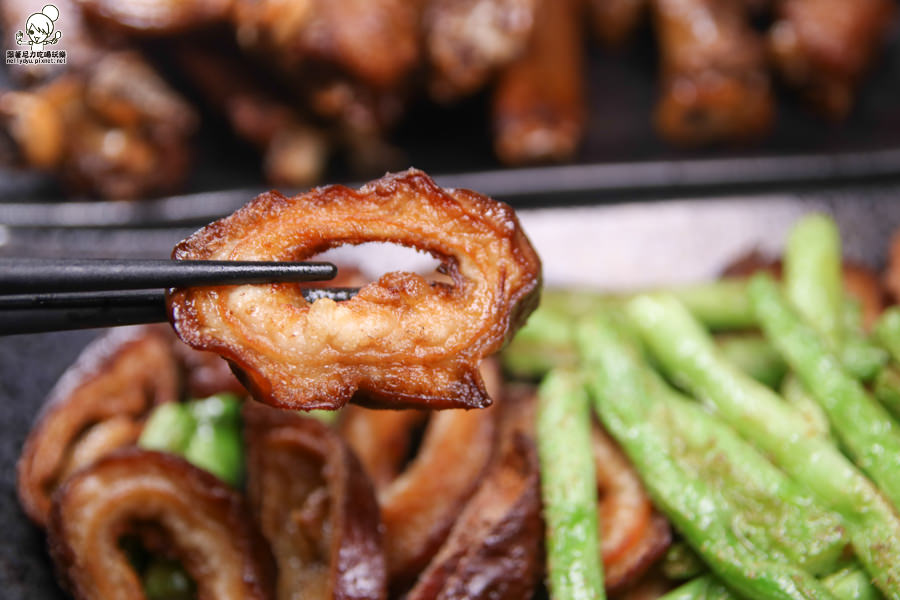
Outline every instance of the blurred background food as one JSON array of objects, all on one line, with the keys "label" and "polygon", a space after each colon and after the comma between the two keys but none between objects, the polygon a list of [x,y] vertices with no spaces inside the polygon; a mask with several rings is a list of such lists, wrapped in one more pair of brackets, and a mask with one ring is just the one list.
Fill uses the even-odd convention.
[{"label": "blurred background food", "polygon": [[[890,145],[892,125],[900,126],[897,53],[892,42],[897,23],[895,0],[405,0],[205,0],[163,1],[59,0],[56,28],[63,35],[46,49],[66,50],[67,64],[8,65],[0,101],[0,158],[6,167],[50,175],[59,187],[18,188],[45,195],[127,199],[247,185],[299,188],[323,181],[361,179],[412,165],[440,172],[550,163],[588,163],[842,149]],[[3,0],[0,15],[7,47],[21,49],[13,41],[40,4],[26,0]]]}]

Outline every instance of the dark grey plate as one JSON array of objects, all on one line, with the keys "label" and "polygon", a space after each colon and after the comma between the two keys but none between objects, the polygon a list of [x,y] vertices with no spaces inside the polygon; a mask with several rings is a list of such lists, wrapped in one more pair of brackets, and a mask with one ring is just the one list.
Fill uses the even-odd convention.
[{"label": "dark grey plate", "polygon": [[[542,256],[548,285],[583,285],[611,289],[637,288],[687,282],[712,277],[726,262],[752,248],[778,253],[788,227],[802,214],[818,209],[835,215],[844,236],[846,257],[881,268],[891,233],[900,223],[900,203],[890,201],[900,193],[898,187],[813,193],[802,196],[777,195],[677,201],[521,211],[522,222]],[[63,597],[57,587],[46,555],[42,534],[30,525],[18,506],[15,491],[15,463],[27,431],[49,388],[97,331],[83,331],[0,338],[0,404],[3,408],[0,429],[0,594],[8,600],[51,600]],[[166,256],[171,245],[184,234],[185,230],[72,230],[60,232],[42,247],[50,254],[108,256]],[[364,267],[372,273],[395,269],[410,258],[388,251],[367,252]]]}]

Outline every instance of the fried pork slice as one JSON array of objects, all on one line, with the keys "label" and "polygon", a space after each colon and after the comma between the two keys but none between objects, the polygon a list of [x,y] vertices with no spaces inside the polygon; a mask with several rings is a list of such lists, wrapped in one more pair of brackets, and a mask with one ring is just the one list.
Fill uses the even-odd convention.
[{"label": "fried pork slice", "polygon": [[750,26],[746,5],[739,0],[653,0],[653,8],[660,55],[662,93],[656,109],[656,126],[662,136],[675,143],[690,145],[756,139],[769,131],[774,116],[774,104],[767,68],[763,42]]},{"label": "fried pork slice", "polygon": [[666,518],[655,510],[637,474],[622,451],[609,435],[595,423],[592,432],[592,446],[597,473],[598,491],[598,513],[605,586],[610,593],[615,593],[634,584],[665,552],[671,542],[671,529]]},{"label": "fried pork slice", "polygon": [[219,52],[182,45],[175,50],[175,59],[188,78],[211,105],[225,116],[236,135],[251,143],[262,151],[267,180],[273,183],[294,186],[306,186],[318,180],[325,168],[330,144],[325,133],[305,122],[291,104],[268,89],[251,71],[250,66],[239,58],[224,56]]},{"label": "fried pork slice", "polygon": [[419,59],[419,2],[407,0],[313,0],[302,2],[286,0],[235,0],[233,15],[239,41],[246,47],[264,52],[288,69],[313,65],[335,67],[348,75],[374,87],[387,89],[403,81]]},{"label": "fried pork slice", "polygon": [[168,297],[170,318],[181,339],[198,349],[215,351],[229,360],[255,399],[280,407],[309,409],[338,408],[350,400],[374,406],[429,408],[484,407],[491,403],[477,369],[483,358],[501,348],[536,305],[540,286],[540,262],[510,207],[467,190],[442,190],[423,172],[412,170],[379,179],[355,191],[342,186],[328,186],[289,199],[275,192],[263,194],[231,216],[205,227],[176,246],[174,259],[303,260],[335,246],[375,241],[401,244],[423,250],[440,259],[453,284],[433,283],[414,273],[392,272],[363,287],[355,298],[338,303],[326,298],[307,304],[296,285],[283,284],[198,288],[170,290]]},{"label": "fried pork slice", "polygon": [[473,93],[482,87],[497,70],[523,54],[529,42],[535,21],[535,13],[539,0],[427,0],[423,16],[423,25],[426,49],[431,70],[431,93],[434,98],[446,102]]},{"label": "fried pork slice", "polygon": [[[381,411],[352,406],[345,409],[340,425],[342,435],[357,454],[375,484],[385,528],[385,544],[392,587],[397,590],[408,587],[441,546],[467,500],[478,486],[493,452],[497,428],[495,407],[477,411]],[[499,369],[493,361],[486,361],[482,371],[491,399],[499,398]]]},{"label": "fried pork slice", "polygon": [[647,0],[588,0],[587,5],[590,13],[593,29],[597,37],[604,43],[610,46],[620,46],[630,38],[646,14],[648,2]]},{"label": "fried pork slice", "polygon": [[445,600],[465,598],[471,600],[518,600],[531,597],[542,573],[541,556],[542,525],[537,454],[532,440],[519,431],[515,431],[508,443],[504,444],[483,481],[456,522],[446,542],[422,574],[407,596],[407,600]]},{"label": "fried pork slice", "polygon": [[534,31],[525,54],[504,68],[498,77],[492,100],[492,117],[495,154],[506,164],[516,164],[567,160],[574,155],[584,134],[586,103],[584,86],[582,28],[579,14],[581,5],[577,0],[538,0]]},{"label": "fried pork slice", "polygon": [[233,0],[77,0],[86,14],[106,25],[133,33],[150,34],[154,35],[180,33],[219,22],[227,21]]},{"label": "fried pork slice", "polygon": [[289,412],[248,404],[244,410],[248,447],[248,492],[252,508],[272,549],[278,566],[277,597],[282,600],[386,599],[386,564],[382,547],[379,511],[372,485],[355,456],[334,430],[317,421]]},{"label": "fried pork slice", "polygon": [[836,119],[844,118],[852,107],[857,86],[884,43],[884,39],[896,8],[896,3],[891,0],[779,0],[776,5],[778,17],[769,33],[769,49],[781,77],[790,85],[798,89],[812,105],[826,116]]},{"label": "fried pork slice", "polygon": [[0,94],[0,128],[4,133],[4,160],[56,173],[72,191],[111,198],[135,198],[171,190],[180,185],[186,175],[189,161],[189,138],[197,122],[195,113],[179,94],[169,87],[137,52],[124,51],[110,53],[83,70],[63,75],[42,86],[26,91],[11,91]]},{"label": "fried pork slice", "polygon": [[168,554],[178,559],[197,584],[197,598],[266,600],[275,597],[271,592],[271,558],[239,494],[210,474],[173,455],[135,449],[126,449],[105,457],[74,476],[55,494],[48,530],[48,538],[51,555],[66,586],[77,600],[140,599],[145,597],[140,579],[120,546],[121,538],[131,535],[139,537],[151,527],[156,546],[162,538]]},{"label": "fried pork slice", "polygon": [[26,440],[18,465],[18,491],[21,505],[30,518],[39,525],[46,525],[53,491],[72,473],[120,447],[133,444],[139,436],[144,418],[157,404],[179,400],[179,368],[172,353],[169,339],[156,328],[120,328],[90,345],[61,378],[49,395],[46,405]]}]

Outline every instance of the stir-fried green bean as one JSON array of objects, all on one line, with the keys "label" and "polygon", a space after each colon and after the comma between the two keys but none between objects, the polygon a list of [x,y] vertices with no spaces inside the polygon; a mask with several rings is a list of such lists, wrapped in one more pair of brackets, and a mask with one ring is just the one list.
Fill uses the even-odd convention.
[{"label": "stir-fried green bean", "polygon": [[900,419],[900,369],[897,365],[891,364],[881,370],[875,380],[873,388],[873,392],[877,400],[896,418]]},{"label": "stir-fried green bean", "polygon": [[538,396],[537,437],[541,471],[541,484],[547,533],[546,542],[549,586],[553,600],[596,600],[605,598],[597,517],[597,483],[591,447],[591,422],[589,402],[580,379],[575,373],[557,370],[550,373],[540,386]]},{"label": "stir-fried green bean", "polygon": [[669,592],[660,598],[660,600],[737,600],[736,596],[724,585],[715,576],[707,574],[694,579]]},{"label": "stir-fried green bean", "polygon": [[784,287],[787,298],[806,320],[825,338],[833,349],[841,348],[843,340],[842,314],[844,298],[841,263],[841,244],[839,231],[833,220],[822,214],[812,214],[798,221],[791,230],[784,255]]},{"label": "stir-fried green bean", "polygon": [[529,318],[526,324],[517,334],[501,355],[503,367],[509,374],[520,378],[539,379],[553,368],[560,367],[573,367],[578,361],[572,337],[572,326],[574,317],[563,311],[554,309],[544,302]]},{"label": "stir-fried green bean", "polygon": [[139,440],[140,446],[181,455],[193,464],[210,472],[232,485],[239,485],[243,470],[243,447],[240,418],[240,399],[232,394],[218,394],[205,399],[182,403],[167,403],[156,408],[150,415]]},{"label": "stir-fried green bean", "polygon": [[716,343],[725,357],[743,371],[758,381],[774,389],[779,387],[787,371],[787,365],[770,343],[757,334],[729,334],[717,336]]},{"label": "stir-fried green bean", "polygon": [[805,325],[781,296],[775,282],[763,274],[752,278],[749,289],[754,309],[767,336],[778,349],[828,416],[832,429],[858,465],[874,480],[895,506],[900,506],[900,428],[887,411],[868,394],[858,381],[846,373],[837,358],[828,351],[823,341],[813,329]]},{"label": "stir-fried green bean", "polygon": [[196,426],[196,420],[191,412],[185,404],[172,402],[160,405],[151,413],[145,424],[138,442],[140,446],[149,449],[181,454],[187,446]]},{"label": "stir-fried green bean", "polygon": [[879,318],[875,325],[874,332],[879,342],[890,352],[891,356],[895,362],[900,363],[900,306],[893,306],[885,310]]},{"label": "stir-fried green bean", "polygon": [[676,581],[692,579],[702,574],[707,570],[702,560],[692,548],[687,544],[678,540],[672,544],[667,550],[662,560],[661,567],[663,574],[669,579]]},{"label": "stir-fried green bean", "polygon": [[[865,572],[855,567],[848,567],[825,578],[822,583],[835,597],[841,600],[877,600],[881,597],[871,583]],[[738,600],[736,596],[719,580],[714,575],[703,575],[679,587],[663,596],[660,600]]]},{"label": "stir-fried green bean", "polygon": [[881,596],[873,585],[868,575],[857,566],[852,566],[843,569],[824,578],[823,583],[836,597],[842,600],[879,600]]},{"label": "stir-fried green bean", "polygon": [[626,306],[629,316],[654,354],[670,375],[701,399],[713,405],[721,416],[745,438],[754,442],[786,472],[813,492],[821,504],[842,515],[854,550],[877,586],[887,598],[900,599],[900,521],[894,509],[874,485],[830,442],[817,435],[803,435],[805,424],[787,405],[770,390],[742,373],[719,356],[711,338],[676,299],[670,296],[659,295],[638,297]]},{"label": "stir-fried green bean", "polygon": [[843,306],[843,344],[840,350],[840,359],[847,372],[861,381],[868,382],[873,380],[890,361],[890,354],[867,335],[864,327],[862,309],[860,302],[854,298],[846,297]]},{"label": "stir-fried green bean", "polygon": [[145,594],[148,600],[194,600],[196,596],[196,586],[180,564],[176,561],[156,559],[150,562],[142,577]]},{"label": "stir-fried green bean", "polygon": [[656,504],[716,574],[745,597],[763,600],[771,598],[833,598],[816,579],[797,566],[773,560],[768,552],[750,544],[734,530],[737,513],[720,492],[686,468],[672,453],[672,445],[666,441],[672,434],[666,423],[672,419],[666,404],[654,398],[653,386],[635,355],[606,315],[598,315],[579,325],[577,333],[579,350],[584,362],[594,406],[607,429],[620,443],[640,474]]},{"label": "stir-fried green bean", "polygon": [[831,430],[828,418],[823,409],[809,393],[799,379],[793,373],[784,379],[780,392],[783,398],[797,413],[803,419],[807,426],[807,433],[827,437],[831,437]]}]

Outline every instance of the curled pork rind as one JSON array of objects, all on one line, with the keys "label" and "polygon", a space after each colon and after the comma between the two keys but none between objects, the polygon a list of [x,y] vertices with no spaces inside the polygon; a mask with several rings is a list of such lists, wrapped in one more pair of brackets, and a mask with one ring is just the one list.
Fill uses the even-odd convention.
[{"label": "curled pork rind", "polygon": [[[475,411],[393,411],[371,410],[353,406],[345,410],[340,425],[342,436],[356,453],[375,485],[385,531],[385,548],[392,589],[402,589],[410,585],[442,545],[465,504],[477,488],[493,455],[497,428],[497,411],[496,407]],[[499,369],[490,359],[483,364],[482,372],[490,397],[497,399],[500,391]],[[414,456],[408,461],[418,430],[423,432]]]},{"label": "curled pork rind", "polygon": [[503,422],[495,456],[477,489],[467,502],[444,543],[406,596],[406,600],[518,600],[532,597],[536,585],[541,576],[543,525],[540,514],[541,508],[538,459],[533,440],[528,433],[530,415],[511,414],[518,406],[504,407]]},{"label": "curled pork rind", "polygon": [[599,525],[605,585],[608,591],[616,592],[633,584],[664,554],[671,542],[671,529],[666,518],[655,510],[640,479],[624,454],[608,434],[595,423],[592,432],[592,448],[597,472]]},{"label": "curled pork rind", "polygon": [[273,551],[279,570],[276,596],[282,600],[301,598],[312,600],[380,600],[386,598],[387,576],[381,536],[379,511],[372,486],[356,457],[332,429],[315,420],[257,405],[247,405],[244,411],[248,448],[248,492],[252,508]]},{"label": "curled pork rind", "polygon": [[197,585],[198,599],[273,599],[271,591],[271,559],[239,494],[215,477],[172,455],[136,449],[126,449],[105,457],[72,477],[56,492],[48,529],[49,546],[59,574],[77,600],[145,597],[140,579],[119,544],[123,536],[140,535],[150,527],[156,540],[164,539],[167,552],[180,560]]},{"label": "curled pork rind", "polygon": [[143,419],[159,403],[178,401],[179,385],[178,366],[171,350],[172,337],[158,328],[121,328],[91,344],[61,378],[51,392],[42,412],[27,438],[18,465],[18,491],[21,505],[30,518],[41,526],[46,524],[53,492],[67,476],[113,450],[134,443],[140,435]]},{"label": "curled pork rind", "polygon": [[307,304],[295,284],[228,286],[171,290],[168,297],[170,317],[179,336],[194,348],[215,351],[230,361],[256,400],[280,407],[309,409],[338,408],[350,400],[369,405],[424,408],[483,407],[491,403],[477,370],[482,359],[502,347],[537,304],[540,286],[540,262],[510,207],[468,190],[442,190],[423,172],[413,170],[380,178],[356,191],[340,186],[328,186],[291,198],[272,192],[261,195],[231,216],[209,225],[175,246],[174,259],[265,260],[303,260],[336,246],[369,242],[396,243],[425,251],[440,259],[453,284],[430,283],[415,273],[392,272],[363,287],[354,299],[338,303],[326,298]]}]

